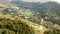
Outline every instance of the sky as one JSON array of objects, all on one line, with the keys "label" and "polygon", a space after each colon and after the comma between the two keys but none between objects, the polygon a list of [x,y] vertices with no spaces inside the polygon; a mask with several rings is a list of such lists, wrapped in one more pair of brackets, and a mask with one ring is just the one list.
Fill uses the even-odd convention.
[{"label": "sky", "polygon": [[[60,3],[60,0],[21,0],[26,2],[47,2],[47,1],[54,1]],[[12,1],[12,0],[8,0],[8,1]],[[3,1],[3,0],[0,1]],[[17,1],[17,0],[14,1]],[[7,1],[7,0],[6,1]],[[19,0],[20,1],[20,0]]]},{"label": "sky", "polygon": [[60,3],[60,0],[51,0],[59,3]]},{"label": "sky", "polygon": [[60,3],[60,0],[23,0],[21,1],[33,2],[42,2],[53,1]]},{"label": "sky", "polygon": [[50,1],[48,0],[21,0],[23,1],[34,2],[41,2]]}]

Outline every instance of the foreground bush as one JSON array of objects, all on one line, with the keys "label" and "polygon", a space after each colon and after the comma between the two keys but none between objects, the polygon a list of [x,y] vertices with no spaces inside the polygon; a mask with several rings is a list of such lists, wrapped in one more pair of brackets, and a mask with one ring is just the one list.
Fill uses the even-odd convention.
[{"label": "foreground bush", "polygon": [[45,33],[43,34],[60,34],[60,29],[52,29],[45,31]]},{"label": "foreground bush", "polygon": [[34,34],[34,32],[33,28],[28,26],[24,21],[22,22],[21,20],[15,19],[17,20],[13,20],[2,18],[0,18],[0,34]]}]

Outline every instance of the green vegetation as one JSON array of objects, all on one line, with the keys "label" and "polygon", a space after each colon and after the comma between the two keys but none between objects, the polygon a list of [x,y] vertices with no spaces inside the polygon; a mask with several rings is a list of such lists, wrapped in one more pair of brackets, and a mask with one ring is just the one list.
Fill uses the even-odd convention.
[{"label": "green vegetation", "polygon": [[46,31],[45,32],[44,34],[60,34],[60,29],[50,29]]},{"label": "green vegetation", "polygon": [[[35,20],[32,19],[34,23],[35,21],[38,22],[39,25],[41,18],[42,18],[47,21],[51,21],[51,22],[56,24],[60,24],[60,4],[56,2],[48,2],[44,3],[34,2],[27,2],[19,1],[15,1],[13,0],[11,3],[18,6],[18,7],[22,7],[23,9],[27,9],[34,10],[32,11],[36,13],[32,13],[36,16],[34,17],[38,17],[36,19],[38,20],[33,19]],[[47,17],[47,18],[46,19],[46,17]]]},{"label": "green vegetation", "polygon": [[[10,5],[10,4],[0,3],[2,6],[0,6],[0,14],[1,14],[0,16],[0,30],[1,32],[0,32],[1,34],[34,34],[34,29],[33,28],[37,29],[37,31],[36,32],[38,32],[40,34],[40,30],[39,29],[40,29],[40,25],[42,25],[43,27],[47,29],[44,34],[60,34],[60,4],[55,2],[46,2],[46,3],[39,3],[39,2],[36,3],[35,2],[22,2],[22,1],[15,1],[13,0],[13,1],[11,1],[11,4],[14,4],[14,5]],[[15,16],[19,17],[19,18],[15,18]],[[15,7],[14,5],[16,5]],[[18,6],[17,8],[16,6]],[[29,22],[30,20],[31,22]],[[43,29],[42,31],[44,31]],[[38,24],[38,25],[35,25]],[[24,18],[22,19],[22,18]],[[3,15],[2,15],[3,14]],[[12,17],[13,17],[13,18]],[[21,19],[20,19],[21,18]],[[25,20],[24,20],[25,19]],[[28,20],[28,21],[27,20]],[[32,22],[32,23],[31,23]],[[39,25],[39,26],[38,25]],[[41,28],[42,28],[42,27]],[[43,32],[42,33],[43,33]]]},{"label": "green vegetation", "polygon": [[[20,21],[22,20],[18,18],[14,18],[14,20],[13,20],[9,18],[6,18],[8,16],[4,17],[4,15],[2,15],[4,18],[0,17],[0,34],[34,34],[34,29],[26,24],[26,22],[22,21]],[[19,20],[18,21],[18,19],[19,19]]]}]

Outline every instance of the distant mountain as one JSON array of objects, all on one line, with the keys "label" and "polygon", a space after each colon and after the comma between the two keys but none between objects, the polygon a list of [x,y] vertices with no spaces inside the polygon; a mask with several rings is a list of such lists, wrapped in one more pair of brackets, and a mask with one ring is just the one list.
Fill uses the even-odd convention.
[{"label": "distant mountain", "polygon": [[[41,21],[42,19],[43,18],[45,22],[47,20],[47,21],[51,21],[52,23],[60,24],[59,16],[60,17],[60,12],[59,11],[60,8],[59,7],[60,7],[60,4],[56,3],[56,2],[46,2],[46,3],[40,3],[40,2],[22,2],[22,1],[15,1],[13,0],[13,1],[11,1],[11,4],[14,4],[15,5],[18,6],[18,7],[15,7],[16,9],[15,10],[13,5],[11,6],[11,8],[6,8],[3,10],[3,12],[8,14],[12,14],[16,16],[18,16],[28,20],[40,24]],[[13,9],[11,9],[13,7]],[[19,9],[18,7],[20,7]],[[20,9],[22,9],[20,10]],[[7,10],[7,11],[6,11]],[[28,13],[27,13],[28,12]],[[53,13],[52,13],[53,12]]]},{"label": "distant mountain", "polygon": [[[44,19],[45,20],[51,21],[51,22],[55,23],[60,24],[60,17],[59,19],[60,15],[60,4],[56,2],[48,2],[44,3],[36,2],[24,2],[20,1],[22,2],[18,1],[12,1],[11,3],[19,7],[21,7],[27,9],[34,10],[32,11],[37,12],[35,14],[40,17]],[[39,14],[38,15],[38,13],[39,13]],[[46,19],[47,18],[49,19]]]},{"label": "distant mountain", "polygon": [[37,23],[38,21],[38,24],[41,19],[39,18],[41,17],[37,17],[36,12],[35,12],[32,10],[28,9],[24,9],[20,7],[20,8],[17,7],[11,4],[0,3],[0,5],[3,5],[1,6],[0,7],[2,7],[2,9],[0,9],[1,12],[5,14],[11,14],[11,15],[20,17],[33,22]]},{"label": "distant mountain", "polygon": [[[57,3],[56,2],[46,2],[46,3],[40,3],[40,2],[23,2],[24,1],[12,0],[10,3],[12,4],[12,7],[13,7],[13,5],[19,6],[14,8],[16,8],[16,10],[13,8],[13,9],[10,8],[8,9],[8,8],[6,8],[2,11],[5,13],[7,12],[8,14],[14,14],[15,16],[23,17],[24,19],[27,19],[27,20],[40,24],[41,21],[41,18],[43,18],[45,22],[45,20],[50,21],[54,23],[56,23],[59,24],[59,22],[60,22],[59,17],[60,15],[59,15],[60,13],[58,9],[60,9],[59,7],[60,7],[60,4]],[[10,10],[12,10],[11,13]],[[20,7],[19,9],[18,7]],[[57,16],[56,18],[55,16]],[[53,19],[51,19],[52,17]],[[18,10],[21,9],[21,10]],[[45,18],[48,18],[48,19]],[[55,10],[55,9],[57,9]],[[17,12],[17,11],[19,11]],[[27,13],[27,12],[29,12]],[[28,14],[28,13],[30,13]],[[33,17],[35,17],[33,18]],[[14,9],[14,10],[13,10]],[[7,11],[6,11],[7,10]],[[6,11],[6,12],[5,12]],[[24,12],[23,12],[24,11]],[[53,13],[52,13],[53,12]],[[52,14],[51,13],[52,13]],[[56,21],[56,22],[55,22]]]}]

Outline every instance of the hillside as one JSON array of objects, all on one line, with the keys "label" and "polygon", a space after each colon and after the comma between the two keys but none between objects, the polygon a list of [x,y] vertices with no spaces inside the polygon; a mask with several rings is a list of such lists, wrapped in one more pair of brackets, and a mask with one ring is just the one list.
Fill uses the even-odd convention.
[{"label": "hillside", "polygon": [[[42,18],[46,21],[51,21],[51,22],[56,24],[60,24],[60,17],[59,19],[60,15],[60,4],[56,2],[48,2],[44,3],[36,2],[24,2],[20,1],[22,2],[18,1],[12,1],[11,4],[13,4],[19,7],[22,7],[24,9],[29,9],[34,11],[35,13],[35,17],[36,15],[38,20],[39,21],[35,20],[36,22],[40,22],[41,18]],[[39,20],[39,18],[40,18],[40,19]],[[34,22],[34,21],[33,20],[33,22]]]},{"label": "hillside", "polygon": [[[0,17],[1,21],[0,19],[1,24],[0,22],[1,29],[0,29],[1,31],[2,29],[1,34],[6,34],[4,33],[8,34],[13,32],[13,34],[56,34],[60,34],[59,31],[60,33],[60,4],[55,2],[50,2],[42,3],[36,2],[38,3],[32,2],[33,3],[29,2],[25,2],[17,1],[12,0],[14,1],[10,3],[12,4],[1,2],[0,3]],[[21,25],[21,29],[20,27]],[[15,6],[14,7],[14,5],[15,5]],[[26,33],[26,32],[27,32],[28,33]]]},{"label": "hillside", "polygon": [[[41,26],[41,25],[36,24],[29,21],[28,21],[16,16],[12,16],[7,14],[6,15],[2,14],[0,14],[0,32],[1,30],[0,34],[26,34],[27,31],[27,34],[37,34],[35,33],[39,34],[39,33],[43,34],[46,29],[46,28],[42,26],[42,27]],[[41,29],[39,28],[43,28]]]},{"label": "hillside", "polygon": [[[56,2],[46,2],[46,3],[40,3],[40,2],[24,2],[20,0],[11,0],[12,1],[8,0],[8,2],[10,2],[10,4],[12,4],[17,6],[20,7],[19,10],[16,9],[16,10],[13,10],[15,13],[14,15],[17,15],[20,16],[20,14],[18,14],[18,12],[17,12],[17,14],[16,13],[15,11],[19,11],[19,13],[21,12],[21,14],[23,14],[21,15],[23,18],[36,23],[37,22],[39,25],[41,21],[41,18],[43,18],[44,19],[44,21],[49,21],[56,24],[60,24],[60,19],[59,18],[60,17],[60,4]],[[2,0],[2,3],[4,0]],[[6,9],[8,9],[7,7]],[[11,9],[10,7],[9,9]],[[12,12],[11,14],[13,14]],[[4,2],[7,3],[7,2]],[[22,9],[20,10],[20,9]],[[1,0],[0,1],[1,1]],[[7,0],[6,0],[7,1]],[[9,12],[10,13],[10,12]],[[23,16],[22,15],[23,15]]]},{"label": "hillside", "polygon": [[[27,18],[24,17],[28,17],[28,18],[31,17],[29,15],[32,15],[31,12],[29,12],[30,10],[25,10],[26,9],[19,8],[11,4],[0,3],[0,25],[1,27],[0,27],[0,30],[1,32],[0,32],[1,34],[26,34],[27,31],[27,34],[34,34],[35,33],[35,34],[38,33],[39,34],[41,30],[41,34],[43,34],[43,32],[46,30],[46,28],[42,26],[42,27],[40,27],[41,25],[39,25],[32,22],[28,21]],[[26,12],[28,12],[29,13],[29,15]],[[40,29],[40,28],[43,28],[43,29]],[[21,12],[19,13],[19,12]],[[34,13],[32,12],[32,13]],[[22,13],[20,14],[20,13]],[[21,15],[19,16],[19,15]],[[43,30],[43,29],[45,29]],[[22,15],[21,14],[22,14]],[[28,15],[28,16],[27,16]],[[3,32],[3,33],[2,33]]]},{"label": "hillside", "polygon": [[27,31],[27,34],[34,34],[34,29],[26,24],[27,23],[23,21],[23,20],[16,17],[12,17],[11,15],[2,15],[1,13],[0,18],[0,34],[26,34]]},{"label": "hillside", "polygon": [[19,8],[11,4],[7,4],[3,3],[4,4],[0,3],[0,12],[5,13],[3,14],[8,14],[20,17],[20,18],[24,18],[25,19],[33,22],[33,20],[36,24],[37,21],[39,24],[38,20],[40,20],[40,17],[37,17],[36,12],[32,11],[34,10],[24,9],[20,7],[21,8]]}]

